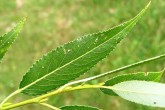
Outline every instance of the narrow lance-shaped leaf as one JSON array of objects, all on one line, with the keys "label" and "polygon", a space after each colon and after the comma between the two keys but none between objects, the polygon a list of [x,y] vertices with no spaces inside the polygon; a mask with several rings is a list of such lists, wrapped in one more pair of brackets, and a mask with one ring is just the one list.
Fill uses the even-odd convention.
[{"label": "narrow lance-shaped leaf", "polygon": [[66,106],[59,108],[62,110],[101,110],[101,109],[94,107],[87,106],[77,105],[73,105],[71,106]]},{"label": "narrow lance-shaped leaf", "polygon": [[10,31],[6,33],[0,37],[0,62],[1,62],[3,57],[7,51],[8,49],[17,37],[21,30],[25,21],[25,18],[23,18],[16,26],[15,28],[14,28]]},{"label": "narrow lance-shaped leaf", "polygon": [[161,107],[165,108],[165,84],[155,82],[151,82],[143,81],[131,80],[133,81],[128,81],[122,82],[112,86],[114,92],[120,96],[121,97],[127,100],[137,103],[149,106],[157,107]]},{"label": "narrow lance-shaped leaf", "polygon": [[[105,82],[104,86],[112,86],[121,82],[132,80],[139,80],[150,81],[159,82],[162,75],[164,71],[160,71],[162,72],[140,72],[132,74],[125,74],[114,77],[110,79]],[[115,96],[118,95],[114,92],[112,91],[114,90],[107,89],[103,89],[105,88],[101,89],[102,92],[109,95],[113,95]]]},{"label": "narrow lance-shaped leaf", "polygon": [[145,12],[149,5],[147,5],[147,7],[143,10],[135,17],[129,21],[114,28],[101,32],[93,34],[87,35],[86,35],[66,44],[61,46],[45,55],[30,68],[23,78],[23,79],[20,84],[20,88],[23,93],[30,95],[40,95],[48,92],[61,86],[78,77],[89,70],[91,68],[100,61],[108,55],[116,46],[128,33]]}]

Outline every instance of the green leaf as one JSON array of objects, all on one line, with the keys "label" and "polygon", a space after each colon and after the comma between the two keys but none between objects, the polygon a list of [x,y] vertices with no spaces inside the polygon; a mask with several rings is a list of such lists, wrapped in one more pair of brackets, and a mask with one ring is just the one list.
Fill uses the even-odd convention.
[{"label": "green leaf", "polygon": [[54,50],[45,55],[33,65],[25,75],[22,80],[20,84],[20,88],[21,90],[24,94],[33,95],[40,95],[46,93],[59,87],[78,77],[84,73],[86,72],[100,61],[105,58],[128,33],[134,26],[144,13],[148,7],[150,5],[147,5],[145,9],[141,11],[138,15],[129,21],[120,25],[116,27],[105,31],[92,34],[83,36],[73,41],[58,47]]},{"label": "green leaf", "polygon": [[62,110],[102,110],[94,107],[85,106],[79,105],[76,105],[72,106],[66,106],[59,108]]},{"label": "green leaf", "polygon": [[127,100],[137,103],[149,106],[156,107],[164,107],[165,109],[165,84],[163,84],[155,82],[140,81],[132,80],[133,81],[128,81],[122,82],[112,86],[114,92],[120,96],[121,97]]},{"label": "green leaf", "polygon": [[[137,80],[152,81],[159,82],[161,77],[163,73],[163,71],[159,72],[150,72],[144,73],[146,72],[140,72],[133,74],[125,74],[114,77],[110,79],[105,82],[104,86],[112,86],[121,82],[132,80]],[[102,92],[109,95],[112,95],[116,96],[117,94],[111,90],[109,89],[101,89]]]},{"label": "green leaf", "polygon": [[25,18],[23,18],[16,26],[15,28],[14,28],[10,31],[6,33],[0,37],[0,62],[1,62],[3,57],[7,51],[8,49],[17,37],[21,30],[25,21]]}]

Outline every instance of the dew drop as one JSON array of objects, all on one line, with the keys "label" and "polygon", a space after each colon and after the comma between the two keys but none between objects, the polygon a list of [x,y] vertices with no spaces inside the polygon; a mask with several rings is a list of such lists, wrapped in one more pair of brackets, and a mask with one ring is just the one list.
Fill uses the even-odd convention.
[{"label": "dew drop", "polygon": [[64,54],[66,54],[66,50],[67,49],[63,48]]},{"label": "dew drop", "polygon": [[81,37],[76,40],[80,41],[82,40],[82,39]]},{"label": "dew drop", "polygon": [[96,38],[95,42],[99,41],[98,40],[98,38]]}]

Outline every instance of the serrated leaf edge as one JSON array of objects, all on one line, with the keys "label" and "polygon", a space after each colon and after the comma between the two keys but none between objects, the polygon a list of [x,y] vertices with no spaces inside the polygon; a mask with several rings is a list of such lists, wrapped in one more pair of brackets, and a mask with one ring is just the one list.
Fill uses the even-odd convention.
[{"label": "serrated leaf edge", "polygon": [[[21,31],[24,23],[25,23],[26,19],[25,17],[19,22],[18,23],[13,29],[12,29],[4,34],[0,36],[2,38],[6,35],[11,31],[14,31],[14,34],[16,31],[17,34],[14,40],[13,39],[13,43],[12,41],[11,43],[7,50],[8,50],[15,41],[18,35]],[[2,59],[1,58],[0,63],[2,62],[3,56]],[[5,45],[3,44],[1,45],[0,46],[1,46]],[[5,52],[4,57],[6,53],[7,52]],[[18,28],[17,29],[17,27],[18,27]]]},{"label": "serrated leaf edge", "polygon": [[[132,25],[132,26],[136,25],[136,22],[141,18],[141,14],[142,16],[148,7],[149,7],[150,3],[140,12],[140,13],[133,18],[128,21],[125,22],[119,25],[112,28],[106,29],[108,30],[100,31],[96,33],[85,35],[81,37],[67,43],[64,43],[64,44],[60,46],[55,49],[54,49],[46,54],[44,55],[43,56],[43,57],[36,61],[28,71],[29,72],[34,65],[35,65],[41,60],[45,57],[50,54],[54,51],[55,51],[59,48],[61,48],[65,46],[66,44],[68,45],[70,43],[74,42],[74,41],[83,39],[85,37],[94,35],[101,34],[110,30],[116,27],[123,25],[125,23],[132,22],[129,24],[127,25],[129,26],[127,26],[118,33],[108,40],[94,48],[82,55],[66,64],[56,69],[48,74],[47,74],[44,76],[31,83],[27,85],[22,88],[18,87],[20,88],[20,91],[22,91],[34,84],[46,77],[50,75],[56,71],[62,68],[78,59],[90,52],[97,48],[101,45],[105,43],[113,38],[122,32],[124,32],[122,31],[128,28],[128,27]],[[110,53],[106,55],[106,57],[105,56],[102,60],[101,59],[98,63],[104,59],[110,54]],[[20,84],[20,86],[23,80],[25,76],[26,78],[26,74],[25,74],[22,79]],[[44,94],[50,92],[50,91],[46,92],[41,94]],[[70,82],[71,81],[67,81],[66,83]],[[90,68],[93,68],[96,64],[92,67]],[[73,79],[71,80],[73,80],[77,78],[77,77]],[[131,22],[131,20],[135,20],[133,21]],[[78,76],[84,75],[82,74]],[[32,95],[34,94],[30,94],[28,95]],[[122,39],[125,38],[124,36]],[[114,50],[114,49],[115,48],[111,49]],[[125,35],[126,36],[128,33]],[[88,72],[90,69],[87,71]],[[28,94],[27,92],[26,94]]]}]

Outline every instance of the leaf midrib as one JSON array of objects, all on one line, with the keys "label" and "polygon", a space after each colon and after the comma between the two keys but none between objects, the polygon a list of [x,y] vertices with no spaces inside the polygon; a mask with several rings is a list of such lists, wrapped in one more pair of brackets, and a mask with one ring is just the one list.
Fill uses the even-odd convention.
[{"label": "leaf midrib", "polygon": [[100,46],[107,42],[122,32],[124,31],[122,30],[124,30],[134,23],[136,20],[141,14],[133,18],[134,20],[127,26],[118,33],[112,37],[108,40],[95,47],[94,48],[87,52],[75,59],[60,67],[53,71],[48,74],[47,74],[44,76],[29,84],[18,90],[22,91],[31,86],[34,84],[35,84],[41,80],[52,74],[57,71],[68,65],[77,60],[89,53]]}]

